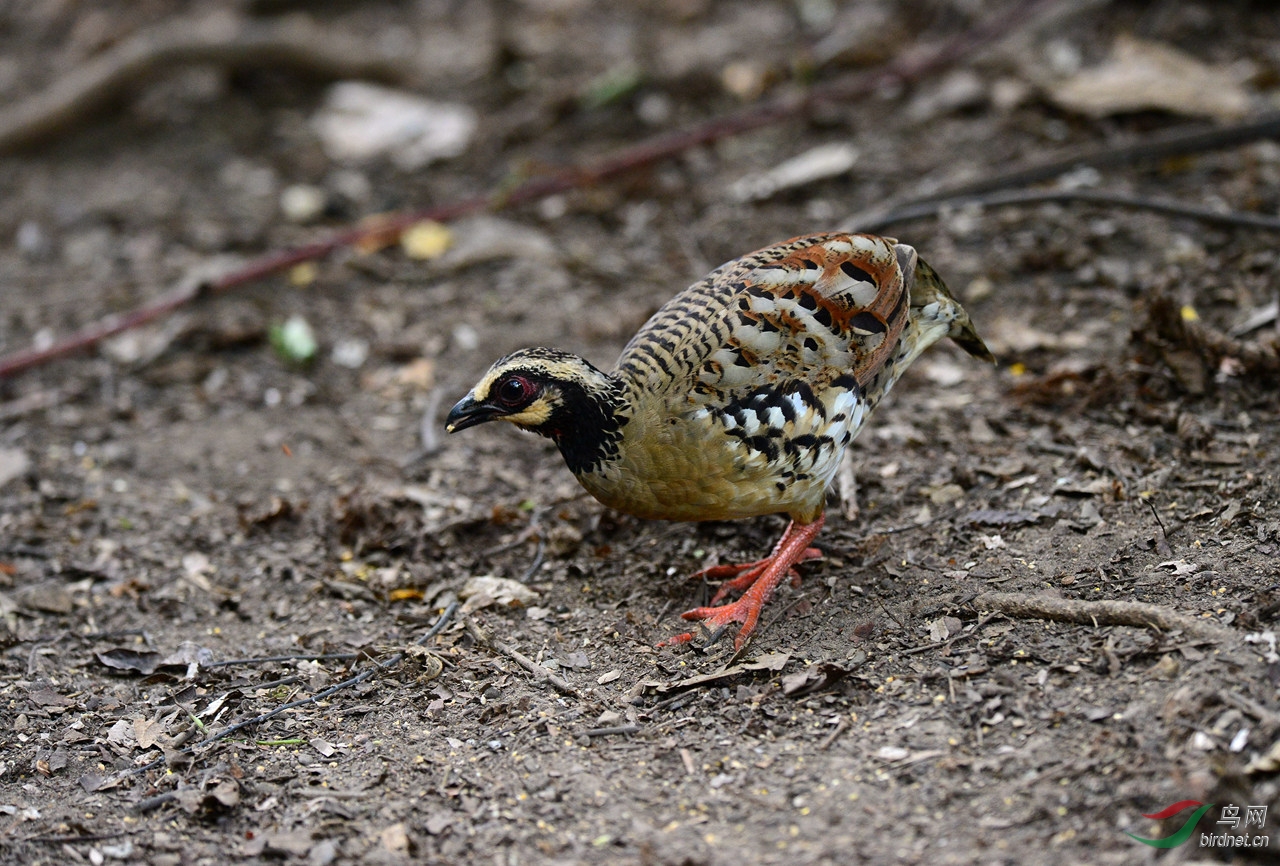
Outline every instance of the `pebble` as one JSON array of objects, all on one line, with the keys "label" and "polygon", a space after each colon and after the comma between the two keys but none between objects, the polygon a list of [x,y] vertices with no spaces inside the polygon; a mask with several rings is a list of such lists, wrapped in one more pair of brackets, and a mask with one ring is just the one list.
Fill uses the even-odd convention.
[{"label": "pebble", "polygon": [[48,254],[50,247],[50,241],[40,224],[32,220],[26,220],[21,223],[15,235],[15,243],[20,253],[30,259],[42,258]]},{"label": "pebble", "polygon": [[465,352],[475,351],[479,346],[479,335],[477,331],[473,326],[464,323],[460,323],[453,328],[452,333],[453,342],[459,349]]},{"label": "pebble", "polygon": [[334,344],[331,354],[331,360],[339,366],[354,370],[362,367],[369,355],[370,348],[368,341],[360,338],[344,338],[339,340]]},{"label": "pebble", "polygon": [[295,184],[286,187],[280,192],[279,203],[282,214],[289,221],[298,224],[306,224],[318,219],[325,211],[328,197],[324,189],[308,184]]}]

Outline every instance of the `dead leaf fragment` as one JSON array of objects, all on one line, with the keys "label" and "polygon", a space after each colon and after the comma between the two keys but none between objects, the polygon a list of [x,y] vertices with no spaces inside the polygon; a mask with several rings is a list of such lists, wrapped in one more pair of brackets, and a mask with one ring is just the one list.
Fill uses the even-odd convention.
[{"label": "dead leaf fragment", "polygon": [[909,750],[901,747],[889,746],[879,748],[876,753],[876,757],[882,761],[891,762],[898,762],[907,759],[911,754]]},{"label": "dead leaf fragment", "polygon": [[46,708],[68,708],[76,705],[75,699],[67,697],[49,688],[32,689],[28,694],[28,698],[39,707]]},{"label": "dead leaf fragment", "polygon": [[1166,569],[1174,576],[1180,576],[1194,574],[1198,572],[1200,568],[1197,564],[1188,562],[1184,559],[1172,560],[1159,563],[1155,568]]},{"label": "dead leaf fragment", "polygon": [[264,832],[262,836],[264,841],[264,852],[288,855],[299,857],[306,856],[312,847],[312,836],[310,830],[297,830],[291,831]]},{"label": "dead leaf fragment", "polygon": [[24,608],[45,613],[68,614],[74,610],[74,603],[70,591],[59,581],[45,581],[41,583],[20,587],[13,593],[14,600]]},{"label": "dead leaf fragment", "polygon": [[396,823],[384,829],[379,835],[380,840],[385,850],[394,854],[409,854],[411,844],[404,823]]},{"label": "dead leaf fragment", "polygon": [[183,555],[182,564],[185,578],[198,588],[207,593],[211,593],[214,589],[206,576],[215,571],[208,557],[200,552],[194,552]]},{"label": "dead leaf fragment", "polygon": [[1161,110],[1185,116],[1203,116],[1223,120],[1239,119],[1250,110],[1250,98],[1242,83],[1248,71],[1240,66],[1210,66],[1183,52],[1165,44],[1122,36],[1116,40],[1111,57],[1102,64],[1082,71],[1047,88],[1050,99],[1063,108],[1094,117],[1144,110]]},{"label": "dead leaf fragment", "polygon": [[159,721],[138,719],[134,721],[134,735],[139,747],[143,749],[148,749],[155,745],[161,736],[165,735],[165,725]]},{"label": "dead leaf fragment", "polygon": [[1035,523],[1040,519],[1041,515],[1037,512],[1025,510],[979,509],[970,512],[966,517],[967,522],[981,525],[1000,526],[1012,526]]},{"label": "dead leaf fragment", "polygon": [[789,661],[790,657],[789,653],[781,652],[765,653],[758,657],[754,661],[743,664],[743,668],[747,670],[758,670],[781,671]]},{"label": "dead leaf fragment", "polygon": [[746,202],[766,199],[781,191],[791,189],[845,174],[851,169],[858,159],[859,150],[846,142],[836,142],[815,147],[784,162],[765,172],[747,175],[729,186],[728,196],[734,202]]},{"label": "dead leaf fragment", "polygon": [[[511,579],[487,575],[470,578],[459,592],[459,597],[465,600],[464,612],[481,608],[490,603],[496,603],[503,606],[512,607],[524,606],[537,599],[539,595],[526,585]],[[491,600],[486,603],[485,598]]]},{"label": "dead leaf fragment", "polygon": [[99,662],[112,669],[133,671],[146,675],[153,673],[160,663],[162,657],[160,653],[152,651],[140,651],[122,647],[96,652],[95,655]]},{"label": "dead leaf fragment", "polygon": [[240,789],[238,783],[230,779],[220,781],[208,789],[202,790],[192,787],[181,789],[175,792],[177,802],[184,810],[191,814],[199,812],[215,812],[235,807],[240,802]]},{"label": "dead leaf fragment", "polygon": [[365,163],[387,155],[400,170],[413,171],[433,161],[457,156],[465,151],[477,127],[479,117],[466,105],[428,100],[411,93],[356,81],[343,81],[332,85],[327,94],[325,104],[311,122],[330,160],[348,163]]},{"label": "dead leaf fragment", "polygon": [[989,536],[985,535],[978,535],[977,537],[986,550],[993,550],[1006,548],[1007,544],[998,533]]},{"label": "dead leaf fragment", "polygon": [[31,461],[25,452],[16,448],[0,448],[0,489],[11,481],[27,474],[31,467]]},{"label": "dead leaf fragment", "polygon": [[86,773],[79,778],[79,783],[86,792],[91,793],[114,788],[119,784],[120,780],[116,777],[108,777],[95,773]]},{"label": "dead leaf fragment", "polygon": [[201,665],[207,666],[213,659],[212,651],[189,641],[181,643],[172,653],[166,655],[148,650],[136,650],[126,647],[119,647],[95,653],[95,657],[104,665],[117,670],[132,671],[145,675],[150,675],[162,668],[185,668],[185,678],[193,678]]},{"label": "dead leaf fragment", "polygon": [[946,640],[954,635],[958,635],[963,627],[962,623],[958,618],[950,616],[944,616],[930,623],[930,640],[935,644]]},{"label": "dead leaf fragment", "polygon": [[1268,750],[1265,754],[1260,755],[1249,762],[1244,769],[1245,774],[1272,773],[1280,770],[1280,740],[1277,740]]},{"label": "dead leaf fragment", "polygon": [[782,680],[783,694],[792,697],[800,697],[828,687],[845,678],[853,670],[853,665],[844,665],[833,662],[820,662],[809,666],[802,671],[784,676]]},{"label": "dead leaf fragment", "polygon": [[160,662],[161,667],[186,667],[185,678],[190,679],[194,678],[200,666],[207,666],[213,661],[213,654],[211,650],[189,641],[183,641],[177,648]]},{"label": "dead leaf fragment", "polygon": [[107,731],[106,738],[108,743],[120,749],[131,751],[137,744],[134,726],[130,720],[120,719]]},{"label": "dead leaf fragment", "polygon": [[751,671],[778,671],[783,669],[790,659],[789,653],[778,652],[763,655],[751,662],[732,665],[707,674],[698,675],[670,683],[647,681],[637,684],[637,688],[652,689],[660,693],[668,693],[701,686],[732,678],[740,674]]}]

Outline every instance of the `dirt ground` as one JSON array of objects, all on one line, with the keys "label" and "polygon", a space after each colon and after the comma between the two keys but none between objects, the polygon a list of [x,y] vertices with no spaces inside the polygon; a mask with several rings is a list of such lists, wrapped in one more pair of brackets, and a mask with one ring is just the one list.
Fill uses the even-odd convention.
[{"label": "dirt ground", "polygon": [[[686,576],[709,563],[761,556],[784,528],[782,518],[696,525],[647,523],[605,511],[581,491],[550,444],[496,424],[445,437],[439,419],[497,356],[522,345],[559,345],[605,366],[657,305],[722,261],[800,233],[838,228],[888,202],[1084,148],[1120,146],[1166,130],[1226,124],[1152,106],[1086,113],[1050,96],[1054,81],[1107,62],[1119,35],[1171,47],[1240,81],[1252,114],[1280,104],[1280,15],[1270,3],[1089,3],[946,73],[700,148],[619,179],[450,225],[444,255],[389,247],[347,252],[185,308],[172,318],[0,382],[0,861],[7,863],[639,863],[643,864],[1255,862],[1280,848],[1276,622],[1280,614],[1280,392],[1276,368],[1200,337],[1199,325],[1263,347],[1276,325],[1243,325],[1278,296],[1280,265],[1274,233],[1104,205],[1038,204],[949,211],[886,230],[916,247],[962,297],[1001,363],[992,369],[943,344],[917,362],[854,445],[855,497],[832,495],[822,559],[774,600],[741,659],[726,640],[704,652],[654,648],[709,591]],[[414,92],[474,109],[479,123],[463,153],[415,168],[384,156],[340,161],[322,147],[315,123],[333,76],[294,66],[170,68],[0,162],[0,353],[13,352],[153,299],[182,281],[322,237],[373,214],[464,199],[749,105],[756,98],[856,71],[962,31],[1008,5],[989,0],[840,3],[817,0],[496,0],[332,3],[31,0],[0,5],[0,100],[12,106],[151,27],[219,9],[265,22],[292,15],[370,45],[420,45]],[[1272,215],[1280,208],[1280,146],[1256,140],[1225,149],[1072,174],[1074,184]],[[1203,621],[1206,631],[1053,622],[983,607],[989,591],[1072,600],[1142,602]],[[740,184],[820,145],[853,145],[857,159],[834,175],[744,202]],[[1269,849],[1201,848],[1230,804],[1273,809],[1252,831]],[[1172,835],[1189,812],[1159,822],[1143,818],[1183,799],[1212,804],[1191,842],[1162,850],[1132,840]],[[294,315],[308,322],[320,347],[310,364],[287,360],[269,336]],[[530,593],[518,604],[490,592],[449,607],[481,575],[521,581]],[[207,743],[230,727],[364,673],[364,680]]]}]

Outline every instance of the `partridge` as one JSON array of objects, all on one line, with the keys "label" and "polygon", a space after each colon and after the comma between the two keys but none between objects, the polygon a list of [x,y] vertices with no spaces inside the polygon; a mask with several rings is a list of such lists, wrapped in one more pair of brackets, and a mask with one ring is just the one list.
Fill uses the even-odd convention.
[{"label": "partridge", "polygon": [[[783,579],[799,580],[796,564],[821,555],[811,544],[823,526],[826,493],[847,448],[879,402],[918,355],[946,335],[975,357],[995,361],[963,308],[911,246],[866,234],[826,233],[793,238],[726,263],[670,300],[629,340],[612,372],[603,372],[575,354],[548,348],[524,348],[497,361],[447,416],[449,433],[494,420],[503,420],[553,440],[578,482],[604,505],[646,519],[694,521],[735,519],[775,513],[788,514],[791,523],[768,557],[749,564],[711,568],[698,575],[726,578],[709,605],[685,612],[682,618],[701,621],[709,644],[733,624],[741,624],[734,643],[739,650],[756,627],[762,609]],[[691,631],[666,640],[660,646],[692,641]],[[733,591],[742,595],[733,603],[719,603]]]}]

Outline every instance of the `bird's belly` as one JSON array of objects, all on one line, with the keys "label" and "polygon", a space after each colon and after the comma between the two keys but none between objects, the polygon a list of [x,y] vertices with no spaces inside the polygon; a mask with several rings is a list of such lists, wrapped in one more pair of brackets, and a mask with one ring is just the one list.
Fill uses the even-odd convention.
[{"label": "bird's belly", "polygon": [[710,436],[697,419],[681,418],[661,423],[661,431],[639,443],[625,443],[616,459],[599,472],[578,476],[584,487],[606,506],[647,519],[682,520],[726,520],[781,512],[803,522],[813,521],[822,511],[826,490],[837,470],[846,444],[856,431],[851,424],[825,425],[823,435],[797,440],[797,436],[773,436],[766,442],[725,435],[721,430]]}]

